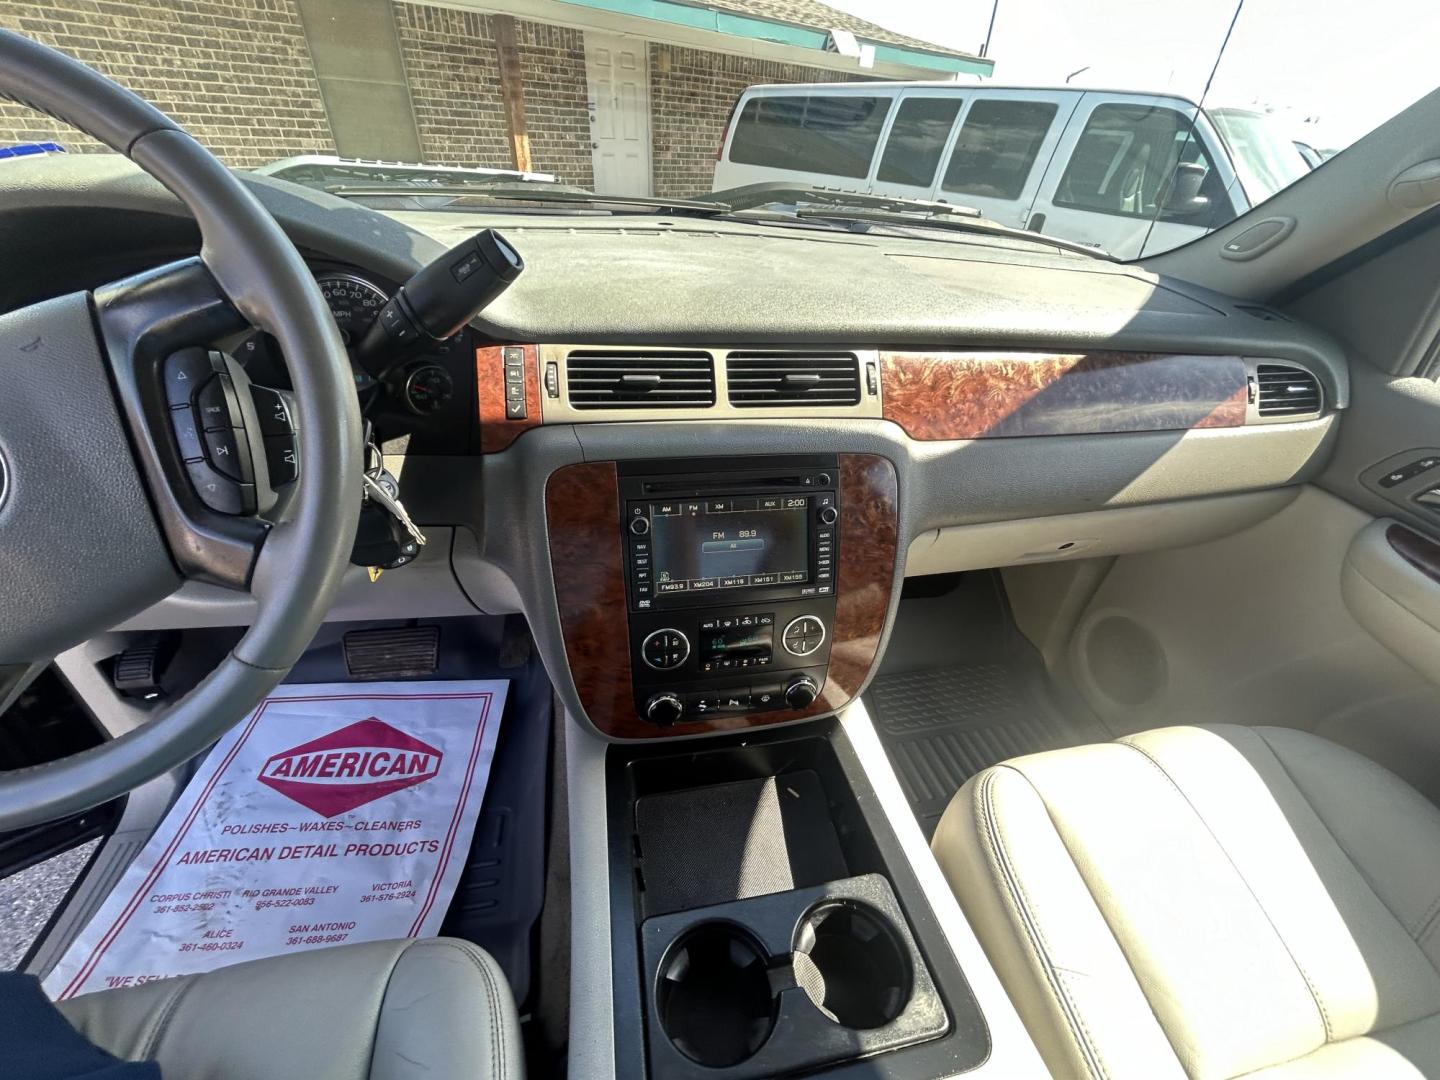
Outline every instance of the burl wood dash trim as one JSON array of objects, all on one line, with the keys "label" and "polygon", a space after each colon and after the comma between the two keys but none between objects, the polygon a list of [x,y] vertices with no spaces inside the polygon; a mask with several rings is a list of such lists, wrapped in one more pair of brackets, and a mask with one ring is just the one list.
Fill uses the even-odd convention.
[{"label": "burl wood dash trim", "polygon": [[994,352],[882,352],[883,417],[899,424],[911,438],[923,441],[1239,427],[1245,423],[1247,408],[1247,367],[1239,356],[1104,352],[1068,353],[998,351]]},{"label": "burl wood dash trim", "polygon": [[617,474],[613,461],[563,467],[551,476],[545,493],[551,558],[567,658],[579,698],[594,726],[611,737],[648,739],[752,727],[829,714],[849,704],[874,668],[891,600],[898,545],[898,489],[894,465],[878,455],[846,454],[839,456],[840,525],[836,602],[827,679],[816,702],[805,709],[718,716],[662,728],[642,720],[636,712],[630,666]]},{"label": "burl wood dash trim", "polygon": [[596,727],[613,735],[625,734],[618,721],[628,719],[632,725],[641,723],[636,715],[631,671],[617,472],[614,461],[569,465],[550,475],[546,488],[546,510],[551,564],[568,665],[581,702]]},{"label": "burl wood dash trim", "polygon": [[525,419],[507,420],[505,402],[505,381],[502,346],[476,348],[477,393],[481,452],[489,454],[505,450],[524,432],[540,424],[542,420],[538,346],[524,345],[524,381],[527,410]]}]

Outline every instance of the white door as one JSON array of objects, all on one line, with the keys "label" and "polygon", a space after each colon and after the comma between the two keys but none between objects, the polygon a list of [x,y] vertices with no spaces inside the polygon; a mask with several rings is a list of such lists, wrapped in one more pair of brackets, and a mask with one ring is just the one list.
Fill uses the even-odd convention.
[{"label": "white door", "polygon": [[585,31],[590,124],[593,150],[594,190],[600,194],[647,195],[651,193],[651,140],[648,95],[648,44],[639,38]]},{"label": "white door", "polygon": [[941,168],[934,198],[977,209],[989,220],[1014,227],[1024,226],[1050,160],[1082,95],[1078,91],[982,90],[970,94],[948,154]]},{"label": "white door", "polygon": [[[1113,97],[1087,92],[1052,160],[1027,223],[1032,230],[1100,248],[1121,259],[1134,259],[1149,251],[1167,250],[1193,239],[1234,216],[1226,190],[1233,175],[1223,154],[1215,156],[1203,117],[1192,132],[1195,109],[1170,98]],[[1201,204],[1209,209],[1200,213],[1164,205],[1180,163],[1202,169]]]}]

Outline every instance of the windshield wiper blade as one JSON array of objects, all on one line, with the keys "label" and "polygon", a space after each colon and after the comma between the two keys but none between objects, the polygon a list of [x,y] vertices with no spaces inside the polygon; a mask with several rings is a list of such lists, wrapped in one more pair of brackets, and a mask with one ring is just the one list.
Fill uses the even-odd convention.
[{"label": "windshield wiper blade", "polygon": [[938,201],[777,182],[765,182],[710,193],[710,200],[725,205],[738,214],[780,204],[792,205],[791,215],[796,219],[823,220],[869,225],[908,226],[1004,236],[1106,259],[1114,259],[1101,248],[1006,225],[987,219],[975,208]]},{"label": "windshield wiper blade", "polygon": [[477,204],[519,202],[546,205],[596,208],[619,207],[702,216],[717,216],[730,213],[730,207],[715,202],[620,195],[602,195],[571,187],[563,187],[550,183],[497,182],[493,184],[415,188],[364,186],[341,186],[329,190],[331,194],[351,198],[424,195],[450,198],[451,203]]},{"label": "windshield wiper blade", "polygon": [[1114,261],[1114,257],[1102,248],[1045,234],[1001,224],[984,218],[924,216],[911,213],[858,208],[851,210],[843,208],[801,208],[794,210],[795,217],[802,219],[853,223],[865,226],[878,226],[924,228],[1010,238],[1034,244],[1059,248],[1097,258]]},{"label": "windshield wiper blade", "polygon": [[710,193],[709,201],[722,204],[733,211],[742,211],[780,204],[808,204],[859,209],[912,211],[976,219],[982,215],[978,209],[948,202],[870,193],[811,185],[799,185],[781,181],[750,184]]}]

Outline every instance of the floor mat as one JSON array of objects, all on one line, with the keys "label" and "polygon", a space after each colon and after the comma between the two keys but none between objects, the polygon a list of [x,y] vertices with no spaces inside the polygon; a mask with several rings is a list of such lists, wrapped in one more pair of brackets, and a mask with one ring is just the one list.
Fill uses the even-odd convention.
[{"label": "floor mat", "polygon": [[[1039,655],[1015,629],[998,582],[982,583],[968,584],[945,596],[902,601],[899,618],[903,624],[910,605],[915,638],[951,642],[950,663],[934,664],[937,654],[925,657],[934,666],[888,671],[875,679],[866,694],[865,701],[909,803],[928,839],[952,796],[968,778],[992,764],[1020,755],[1110,738],[1094,718],[1069,716],[1056,705]],[[963,632],[965,663],[954,663],[954,646]],[[944,630],[944,623],[965,627],[963,631]]]},{"label": "floor mat", "polygon": [[221,737],[100,910],[47,977],[45,986],[55,999],[329,945],[437,934],[463,869],[463,861],[487,784],[509,683],[500,679],[438,682],[288,684],[273,691],[248,718]]}]

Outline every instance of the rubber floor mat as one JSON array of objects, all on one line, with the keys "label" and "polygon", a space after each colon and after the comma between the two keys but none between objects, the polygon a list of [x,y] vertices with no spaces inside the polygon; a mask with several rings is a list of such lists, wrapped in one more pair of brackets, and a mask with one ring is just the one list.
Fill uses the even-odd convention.
[{"label": "rubber floor mat", "polygon": [[1023,652],[1006,661],[926,669],[882,675],[871,684],[865,700],[906,796],[927,838],[931,836],[949,800],[968,778],[991,765],[1016,756],[1110,738],[1097,722],[1069,720],[1053,705],[1038,658]]}]

